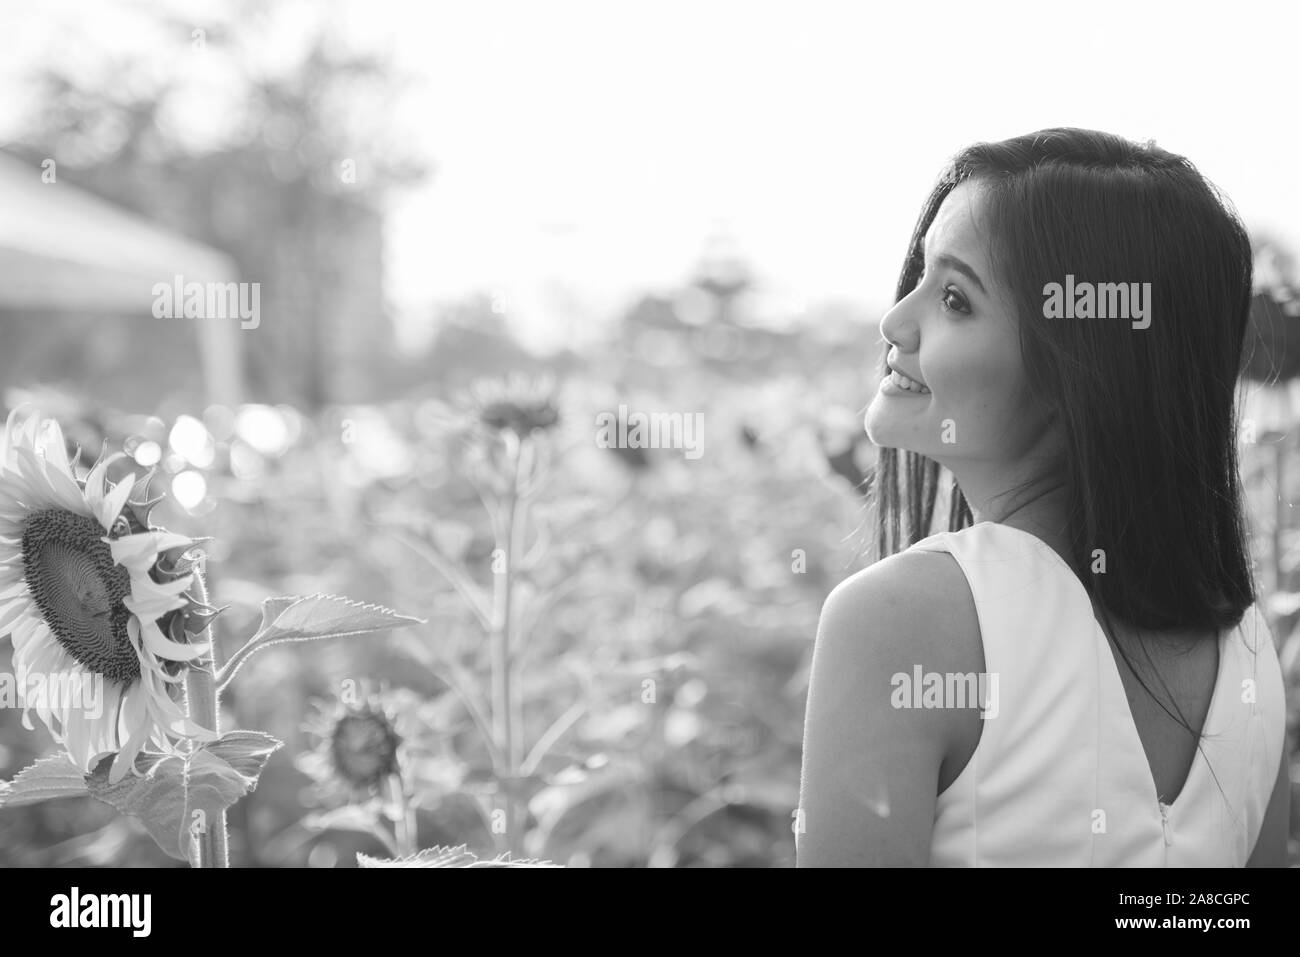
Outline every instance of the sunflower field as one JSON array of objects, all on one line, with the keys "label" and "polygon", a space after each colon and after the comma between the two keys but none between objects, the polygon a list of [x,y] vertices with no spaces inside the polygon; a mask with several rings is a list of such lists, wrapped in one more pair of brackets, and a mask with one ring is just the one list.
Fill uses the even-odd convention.
[{"label": "sunflower field", "polygon": [[[159,564],[201,565],[207,595],[176,599],[174,645],[149,659],[163,679],[209,634],[217,663],[237,662],[220,700],[222,729],[253,729],[282,744],[240,756],[264,762],[255,787],[229,808],[230,862],[242,866],[346,866],[463,845],[478,856],[596,866],[791,865],[806,672],[819,605],[830,588],[859,563],[863,500],[849,467],[864,468],[870,456],[853,428],[855,361],[827,337],[815,386],[778,369],[769,380],[710,361],[658,383],[618,344],[590,358],[610,379],[536,369],[480,376],[444,395],[427,388],[387,403],[329,407],[312,416],[285,404],[125,411],[66,389],[18,388],[6,397],[20,411],[38,407],[62,424],[70,497],[156,502],[146,527],[131,504],[125,511],[136,534],[158,534]],[[3,809],[0,847],[8,865],[183,863],[134,818],[94,793]],[[265,629],[267,596],[344,595],[403,618],[363,623],[375,633],[272,642],[242,663],[244,639]],[[601,448],[592,437],[617,396],[644,408],[700,410],[707,444],[695,460],[674,449]],[[0,710],[0,773],[10,778],[56,747],[47,727],[24,728],[21,710]],[[94,605],[95,573],[63,563],[57,540],[46,566],[70,617]],[[42,653],[59,654],[92,635],[46,628]],[[162,679],[146,702],[164,711],[174,706]],[[750,346],[779,355],[769,335],[755,335]],[[76,451],[118,449],[95,463]],[[34,633],[41,608],[23,603]],[[700,331],[684,326],[675,333],[686,343]],[[85,757],[110,738],[84,742]],[[183,499],[201,481],[204,495]]]}]

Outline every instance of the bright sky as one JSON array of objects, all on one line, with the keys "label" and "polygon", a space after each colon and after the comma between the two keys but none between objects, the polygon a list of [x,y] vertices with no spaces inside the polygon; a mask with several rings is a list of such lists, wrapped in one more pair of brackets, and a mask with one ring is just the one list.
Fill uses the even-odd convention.
[{"label": "bright sky", "polygon": [[711,234],[725,224],[766,281],[772,306],[834,298],[887,303],[919,205],[947,156],[968,143],[1059,125],[1094,127],[1156,142],[1188,156],[1235,201],[1249,224],[1275,228],[1300,249],[1299,82],[1295,70],[1300,4],[1241,3],[1201,8],[1194,3],[1021,4],[789,2],[571,2],[422,3],[422,21],[404,11],[398,49],[403,62],[429,79],[430,92],[416,128],[441,167],[428,191],[398,210],[393,225],[393,290],[399,297],[448,296],[476,286],[501,287],[519,324],[540,333],[564,330],[567,305],[546,290],[561,282],[595,313],[640,290],[681,282]]},{"label": "bright sky", "polygon": [[[1299,123],[1295,48],[1300,31],[1300,6],[1290,2],[1217,4],[1105,2],[1067,8],[1043,3],[870,3],[823,0],[433,0],[342,0],[348,35],[389,44],[398,63],[424,81],[395,119],[438,167],[427,187],[394,201],[388,237],[389,296],[407,310],[406,332],[417,333],[436,302],[483,290],[499,294],[510,319],[530,341],[546,346],[576,336],[643,291],[679,287],[712,236],[730,235],[764,282],[764,308],[775,312],[830,299],[850,299],[871,307],[888,301],[904,247],[921,201],[947,156],[966,144],[1063,124],[1105,129],[1185,153],[1231,197],[1250,226],[1272,228],[1300,251]],[[39,17],[51,4],[9,6]]]}]

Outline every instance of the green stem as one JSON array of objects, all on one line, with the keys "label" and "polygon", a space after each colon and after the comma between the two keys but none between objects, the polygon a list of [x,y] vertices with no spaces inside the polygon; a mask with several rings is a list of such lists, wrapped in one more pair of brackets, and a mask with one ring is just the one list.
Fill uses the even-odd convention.
[{"label": "green stem", "polygon": [[394,835],[399,857],[412,857],[419,851],[417,839],[417,825],[414,808],[410,802],[406,787],[404,775],[399,772],[390,775],[390,790],[398,815],[394,825]]},{"label": "green stem", "polygon": [[513,699],[518,692],[514,686],[511,641],[513,582],[517,548],[517,512],[519,504],[520,471],[522,458],[520,444],[516,441],[511,449],[509,484],[504,503],[504,520],[499,527],[498,547],[502,549],[503,565],[494,582],[494,607],[492,645],[493,700],[493,726],[498,748],[506,763],[505,771],[509,782],[505,795],[507,849],[514,855],[522,848],[515,796],[515,782],[522,760],[522,750],[516,725],[518,706]]},{"label": "green stem", "polygon": [[524,761],[525,744],[523,726],[523,697],[518,673],[522,650],[517,646],[520,640],[520,614],[513,600],[514,585],[517,577],[517,570],[521,568],[524,551],[524,534],[528,520],[528,508],[521,491],[521,467],[523,448],[521,454],[516,463],[509,534],[509,559],[511,574],[511,588],[509,609],[510,625],[506,629],[506,636],[509,643],[509,666],[511,678],[510,715],[511,739],[511,749],[508,757],[514,774],[519,774]]},{"label": "green stem", "polygon": [[[188,671],[185,682],[188,715],[197,723],[219,734],[220,703],[216,677],[216,663],[215,634],[210,624],[199,637],[212,643],[209,654]],[[211,868],[229,868],[227,821],[223,810],[214,821],[208,821],[205,828],[198,834],[199,856],[198,867]],[[201,573],[196,572],[194,579],[198,600],[205,604],[209,603],[207,589]]]}]

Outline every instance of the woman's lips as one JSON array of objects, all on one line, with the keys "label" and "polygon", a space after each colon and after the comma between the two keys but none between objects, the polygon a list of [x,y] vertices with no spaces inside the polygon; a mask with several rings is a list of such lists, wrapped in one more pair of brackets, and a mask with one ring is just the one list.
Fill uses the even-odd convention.
[{"label": "woman's lips", "polygon": [[923,395],[928,395],[932,392],[924,385],[891,368],[888,374],[883,380],[881,389],[888,394]]}]

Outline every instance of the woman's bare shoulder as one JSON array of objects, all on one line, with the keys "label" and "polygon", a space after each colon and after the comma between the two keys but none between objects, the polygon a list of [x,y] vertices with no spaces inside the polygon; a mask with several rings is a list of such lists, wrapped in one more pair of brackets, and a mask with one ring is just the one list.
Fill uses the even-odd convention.
[{"label": "woman's bare shoulder", "polygon": [[937,661],[970,666],[936,670],[974,671],[983,658],[978,617],[968,582],[955,557],[945,552],[909,550],[882,560],[858,572],[836,586],[823,605],[821,633],[856,646],[867,663],[874,655],[899,646]]},{"label": "woman's bare shoulder", "polygon": [[[814,670],[824,684],[875,691],[865,697],[841,694],[836,697],[861,712],[841,717],[851,723],[893,720],[881,698],[898,674],[911,676],[919,665],[923,673],[971,674],[985,670],[980,627],[971,589],[957,561],[949,553],[912,550],[889,557],[855,574],[836,587],[824,603],[818,631]],[[939,708],[928,715],[912,715],[906,723],[912,731],[938,745],[945,768],[968,754],[978,736],[978,721],[973,725],[968,714]]]}]

